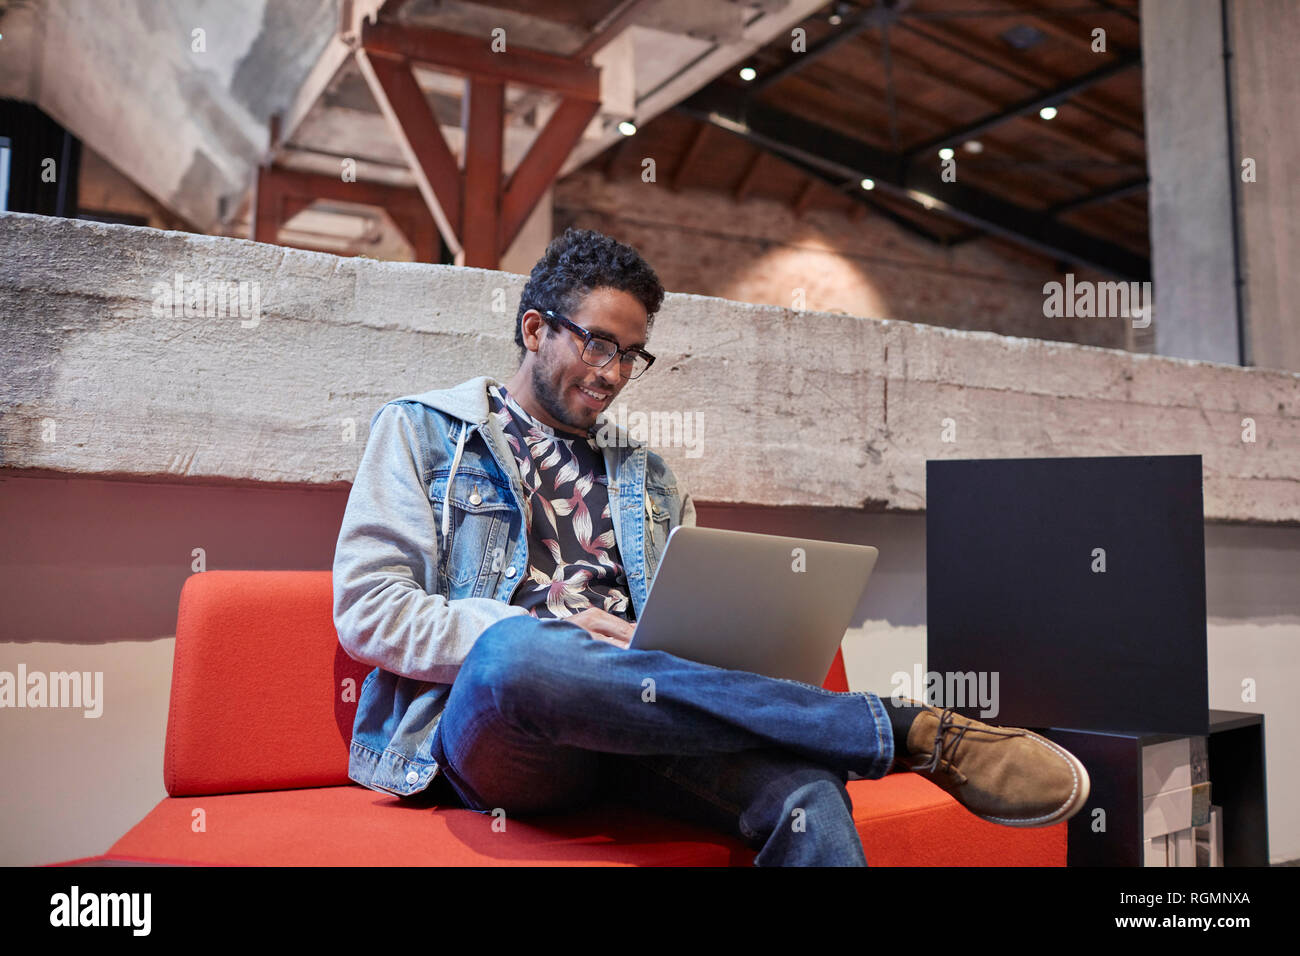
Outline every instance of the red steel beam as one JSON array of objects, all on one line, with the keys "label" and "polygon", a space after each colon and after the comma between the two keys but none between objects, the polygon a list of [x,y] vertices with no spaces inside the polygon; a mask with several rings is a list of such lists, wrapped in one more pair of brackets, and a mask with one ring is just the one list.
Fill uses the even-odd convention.
[{"label": "red steel beam", "polygon": [[366,53],[406,59],[470,78],[490,78],[502,83],[511,82],[553,91],[565,97],[599,102],[600,96],[599,69],[586,63],[516,46],[508,46],[505,53],[492,51],[489,39],[411,25],[379,22],[365,24],[362,31],[361,44]]},{"label": "red steel beam", "polygon": [[426,99],[415,78],[408,62],[377,55],[371,57],[358,50],[358,64],[364,61],[363,72],[373,74],[372,92],[386,115],[421,186],[420,190],[436,220],[440,212],[445,217],[453,245],[461,239],[463,231],[463,198],[458,164]]},{"label": "red steel beam", "polygon": [[281,196],[268,167],[263,166],[258,169],[255,190],[252,236],[253,241],[275,244],[281,222],[280,212]]},{"label": "red steel beam", "polygon": [[[257,218],[267,223],[256,240],[276,243],[279,227],[318,199],[367,205],[384,209],[415,251],[417,261],[434,262],[438,257],[436,225],[419,191],[414,189],[364,181],[348,182],[334,176],[277,167],[263,167],[259,172],[258,195],[266,197],[266,214]],[[315,251],[331,251],[312,246]],[[295,248],[310,248],[296,243]]]},{"label": "red steel beam", "polygon": [[500,250],[503,254],[517,236],[527,218],[546,189],[552,182],[599,107],[597,102],[565,99],[554,112],[510,177],[502,201],[502,221]]},{"label": "red steel beam", "polygon": [[347,182],[336,176],[279,167],[271,167],[263,170],[263,175],[280,194],[312,200],[321,199],[385,207],[405,208],[413,203],[423,209],[423,202],[417,189],[363,181]]},{"label": "red steel beam", "polygon": [[504,132],[504,81],[493,78],[471,77],[467,89],[466,128],[465,200],[462,236],[465,266],[494,269],[499,265],[501,246],[501,178]]},{"label": "red steel beam", "polygon": [[[459,260],[468,266],[494,269],[599,108],[601,71],[589,63],[513,46],[506,55],[492,50],[487,39],[383,20],[364,23],[357,59],[380,106],[393,125],[428,206],[454,250],[464,250]],[[507,81],[559,93],[563,100],[503,188],[501,175],[504,139],[504,88]],[[416,62],[468,78],[463,123],[466,133],[463,175],[410,68]],[[626,25],[639,4],[632,1],[617,11],[584,49],[587,56]],[[408,234],[408,239],[419,242],[432,259],[437,243]]]},{"label": "red steel beam", "polygon": [[416,261],[431,263],[439,261],[438,235],[435,223],[422,206],[417,214],[411,214],[389,211],[390,216],[412,246]]},{"label": "red steel beam", "polygon": [[282,200],[281,213],[284,223],[288,223],[300,212],[312,205],[315,201],[315,197],[305,196],[285,195]]}]

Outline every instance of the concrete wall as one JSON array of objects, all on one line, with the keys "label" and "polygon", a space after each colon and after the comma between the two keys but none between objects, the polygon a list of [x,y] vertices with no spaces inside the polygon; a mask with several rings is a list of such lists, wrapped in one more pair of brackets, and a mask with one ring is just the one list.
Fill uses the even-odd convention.
[{"label": "concrete wall", "polygon": [[[237,240],[17,215],[0,217],[0,340],[11,374],[0,382],[0,466],[83,474],[335,485],[350,482],[372,413],[392,396],[443,386],[486,372],[505,378],[514,365],[513,324],[524,276],[473,269],[340,258]],[[1200,453],[1204,458],[1207,519],[1300,525],[1300,374],[1236,368],[1065,344],[673,294],[656,320],[649,342],[660,361],[611,411],[614,418],[654,412],[676,414],[698,430],[652,441],[702,502],[922,511],[927,458]],[[253,315],[186,316],[168,297],[178,275],[208,291],[241,282]]]}]

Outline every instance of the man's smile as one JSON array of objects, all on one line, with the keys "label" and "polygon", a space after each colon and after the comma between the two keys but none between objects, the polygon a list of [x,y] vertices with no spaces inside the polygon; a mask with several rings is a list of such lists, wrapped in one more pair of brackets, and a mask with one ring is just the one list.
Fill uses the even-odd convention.
[{"label": "man's smile", "polygon": [[612,396],[612,391],[601,389],[595,389],[580,385],[574,386],[589,407],[596,409],[602,409]]}]

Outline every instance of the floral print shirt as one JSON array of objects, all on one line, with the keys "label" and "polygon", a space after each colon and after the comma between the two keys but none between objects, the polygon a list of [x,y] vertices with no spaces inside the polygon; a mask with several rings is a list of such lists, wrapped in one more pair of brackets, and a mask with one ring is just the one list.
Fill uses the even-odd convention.
[{"label": "floral print shirt", "polygon": [[562,434],[535,419],[501,387],[490,390],[490,413],[497,416],[517,463],[525,491],[525,519],[529,536],[529,566],[527,576],[515,593],[512,604],[527,608],[535,618],[566,618],[593,606],[630,621],[634,620],[628,584],[618,551],[610,508],[603,454],[593,438]]}]

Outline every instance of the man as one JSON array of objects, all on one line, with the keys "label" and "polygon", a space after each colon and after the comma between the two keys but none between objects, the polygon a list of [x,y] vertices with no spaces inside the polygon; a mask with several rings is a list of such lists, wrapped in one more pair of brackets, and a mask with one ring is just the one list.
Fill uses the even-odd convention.
[{"label": "man", "polygon": [[340,641],[350,657],[376,667],[363,684],[350,752],[351,780],[408,799],[422,793],[484,813],[526,814],[573,809],[599,796],[615,797],[738,835],[757,851],[756,865],[866,865],[844,784],[850,776],[879,778],[896,766],[925,774],[982,818],[1014,826],[1049,825],[1072,817],[1088,798],[1088,774],[1072,755],[1028,730],[999,729],[910,701],[904,706],[867,692],[835,693],[796,682],[727,670],[628,646],[671,526],[695,524],[695,508],[660,457],[599,417],[624,386],[653,365],[646,338],[665,291],[636,251],[596,232],[569,229],[549,246],[522,293],[515,327],[523,361],[506,384],[482,376],[452,388],[393,400],[377,411],[344,516],[334,564],[334,615]]}]

